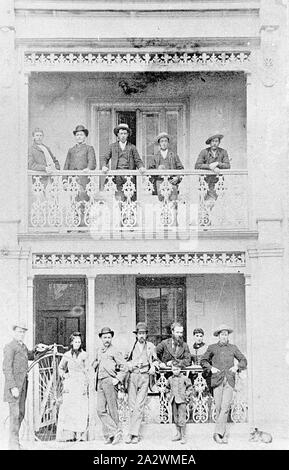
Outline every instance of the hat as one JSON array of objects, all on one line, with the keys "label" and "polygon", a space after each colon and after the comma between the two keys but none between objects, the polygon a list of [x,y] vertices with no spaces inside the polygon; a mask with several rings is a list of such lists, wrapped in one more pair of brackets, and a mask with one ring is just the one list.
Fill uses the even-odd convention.
[{"label": "hat", "polygon": [[136,334],[140,331],[144,331],[148,332],[148,328],[146,323],[142,322],[138,322],[136,326],[136,329],[132,332]]},{"label": "hat", "polygon": [[15,322],[12,326],[12,328],[14,331],[16,327],[17,329],[17,327],[25,330],[28,330],[28,328],[25,322],[23,321],[19,321]]},{"label": "hat", "polygon": [[156,138],[156,142],[159,143],[160,139],[165,137],[166,138],[167,138],[169,142],[170,140],[170,136],[165,132],[161,132],[161,134],[160,132]]},{"label": "hat", "polygon": [[206,140],[205,144],[206,143],[208,145],[210,144],[211,140],[215,139],[213,138],[218,138],[220,140],[225,136],[221,134],[215,134],[211,136]]},{"label": "hat", "polygon": [[117,125],[114,129],[114,131],[113,131],[116,136],[118,135],[119,130],[124,129],[122,130],[127,130],[130,135],[131,135],[131,130],[128,125],[129,124],[123,123],[121,123]]},{"label": "hat", "polygon": [[100,337],[104,334],[110,333],[112,336],[113,338],[114,334],[114,331],[112,330],[108,327],[103,327],[105,328],[102,328],[99,334],[99,338]]},{"label": "hat", "polygon": [[202,328],[195,328],[193,331],[193,335],[194,335],[198,333],[202,334],[204,337],[204,332]]},{"label": "hat", "polygon": [[213,336],[218,336],[220,332],[225,330],[228,331],[229,334],[233,332],[234,331],[225,324],[223,324],[219,326],[213,334],[215,335]]},{"label": "hat", "polygon": [[86,126],[81,125],[77,125],[74,131],[73,132],[74,135],[76,135],[76,133],[81,131],[85,133],[86,137],[88,136],[89,132],[85,127]]}]

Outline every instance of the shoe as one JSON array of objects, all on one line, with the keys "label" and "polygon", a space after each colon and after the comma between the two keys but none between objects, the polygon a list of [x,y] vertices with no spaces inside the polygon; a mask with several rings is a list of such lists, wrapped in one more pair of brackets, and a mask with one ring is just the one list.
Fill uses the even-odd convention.
[{"label": "shoe", "polygon": [[186,436],[185,433],[185,428],[181,428],[181,439],[180,443],[182,444],[186,444],[187,442]]},{"label": "shoe", "polygon": [[132,441],[132,436],[130,435],[128,435],[125,441],[126,444],[130,444]]},{"label": "shoe", "polygon": [[215,442],[219,444],[223,444],[223,440],[221,436],[219,435],[221,434],[214,433],[213,438]]},{"label": "shoe", "polygon": [[224,444],[228,444],[228,438],[225,434],[222,439],[222,443]]},{"label": "shoe", "polygon": [[122,438],[121,432],[119,431],[118,431],[113,438],[112,443],[114,445],[120,442]]},{"label": "shoe", "polygon": [[179,426],[176,426],[176,430],[177,432],[175,436],[171,439],[173,442],[181,440],[181,431]]},{"label": "shoe", "polygon": [[138,436],[133,436],[131,443],[133,444],[137,444],[139,441],[139,440]]},{"label": "shoe", "polygon": [[107,444],[111,444],[112,442],[113,437],[106,437],[105,440],[105,442],[103,443]]}]

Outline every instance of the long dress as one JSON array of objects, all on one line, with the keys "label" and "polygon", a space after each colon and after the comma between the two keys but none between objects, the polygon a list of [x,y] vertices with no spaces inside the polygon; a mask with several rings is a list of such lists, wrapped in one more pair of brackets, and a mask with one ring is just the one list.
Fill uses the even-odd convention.
[{"label": "long dress", "polygon": [[82,351],[77,355],[70,350],[63,355],[59,365],[59,373],[63,378],[63,399],[59,411],[56,438],[58,440],[64,441],[72,439],[75,437],[75,433],[83,433],[87,430],[88,414],[88,374],[87,355],[85,351]]}]

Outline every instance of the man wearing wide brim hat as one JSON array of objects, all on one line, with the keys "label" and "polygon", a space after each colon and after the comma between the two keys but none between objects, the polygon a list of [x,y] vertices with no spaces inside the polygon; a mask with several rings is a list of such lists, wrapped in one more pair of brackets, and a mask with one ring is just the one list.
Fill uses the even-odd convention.
[{"label": "man wearing wide brim hat", "polygon": [[136,328],[133,332],[136,336],[135,342],[128,356],[129,377],[128,378],[128,403],[130,414],[128,437],[125,442],[134,444],[138,443],[140,439],[140,430],[144,409],[149,387],[153,385],[150,379],[154,377],[155,372],[158,362],[156,355],[155,347],[153,343],[147,341],[148,328],[145,322],[138,322]]},{"label": "man wearing wide brim hat", "polygon": [[[134,170],[137,168],[141,174],[145,171],[145,166],[137,150],[136,146],[129,142],[128,139],[132,132],[127,123],[119,123],[114,129],[114,133],[117,138],[117,142],[112,143],[109,147],[106,153],[102,159],[102,170],[105,174],[109,169],[109,163],[111,160],[111,170]],[[113,180],[116,185],[117,190],[116,193],[116,199],[124,202],[125,198],[123,191],[123,186],[127,180],[125,176],[115,176]]]},{"label": "man wearing wide brim hat", "polygon": [[209,346],[201,361],[201,366],[207,371],[212,372],[211,381],[211,385],[214,397],[216,410],[216,423],[213,437],[216,443],[223,444],[228,443],[226,432],[226,426],[233,396],[233,392],[235,385],[235,376],[237,372],[246,369],[247,365],[247,361],[245,357],[235,345],[229,343],[228,337],[234,330],[225,324],[222,324],[212,333],[219,338],[218,342]]},{"label": "man wearing wide brim hat", "polygon": [[[93,146],[87,144],[86,139],[89,133],[88,129],[82,125],[77,125],[75,129],[73,130],[73,134],[75,137],[76,144],[68,150],[66,159],[63,170],[68,170],[75,171],[79,170],[84,171],[95,170],[96,166],[96,161],[95,152]],[[86,186],[88,182],[88,176],[78,176],[77,181],[79,185],[79,192],[77,200],[81,202],[89,200],[86,190]]]},{"label": "man wearing wide brim hat", "polygon": [[[171,139],[170,135],[166,132],[160,132],[154,141],[159,145],[159,149],[152,159],[149,165],[149,169],[170,170],[181,170],[184,168],[182,163],[179,157],[176,152],[169,148],[169,144]],[[171,185],[171,191],[169,197],[169,201],[176,201],[178,198],[178,189],[179,185],[182,180],[182,176],[170,176],[168,180]],[[159,200],[162,201],[164,200],[164,196],[162,192],[164,188],[164,178],[160,175],[152,178],[156,187],[156,191],[158,195]],[[177,216],[175,212],[175,220]]]},{"label": "man wearing wide brim hat", "polygon": [[[224,135],[219,133],[215,133],[206,139],[206,144],[210,146],[202,150],[199,155],[195,165],[195,169],[200,170],[211,171],[219,175],[221,169],[230,169],[230,162],[229,157],[227,151],[219,146],[220,142]],[[217,199],[217,194],[215,190],[215,185],[219,179],[215,176],[206,176],[205,179],[208,185],[208,191],[205,197],[206,201],[213,205],[215,200]]]},{"label": "man wearing wide brim hat", "polygon": [[96,357],[92,365],[96,372],[97,407],[97,412],[102,424],[104,438],[106,444],[116,444],[120,441],[122,436],[119,418],[118,407],[118,389],[121,385],[126,375],[128,368],[122,354],[112,343],[112,339],[114,336],[114,331],[108,327],[103,327],[99,333],[99,336],[102,342],[102,347],[97,348]]},{"label": "man wearing wide brim hat", "polygon": [[27,377],[29,360],[34,360],[36,353],[44,351],[48,347],[43,344],[38,344],[31,352],[24,343],[24,337],[27,330],[28,329],[26,323],[20,320],[15,322],[12,326],[13,334],[13,340],[4,346],[3,363],[3,370],[5,378],[4,391],[4,402],[8,402],[9,406],[9,419],[10,423],[9,430],[9,449],[20,450],[19,434],[20,428],[25,415],[25,405],[27,393],[28,381]]}]

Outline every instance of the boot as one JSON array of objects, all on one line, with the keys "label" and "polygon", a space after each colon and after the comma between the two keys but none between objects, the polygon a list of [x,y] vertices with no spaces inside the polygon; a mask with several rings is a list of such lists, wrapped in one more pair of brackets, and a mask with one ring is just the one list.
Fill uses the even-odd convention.
[{"label": "boot", "polygon": [[181,440],[181,429],[178,425],[174,425],[176,426],[176,431],[177,431],[175,436],[172,439],[172,441],[177,441]]},{"label": "boot", "polygon": [[181,444],[185,444],[187,443],[186,434],[186,427],[184,426],[180,428],[181,432]]}]

